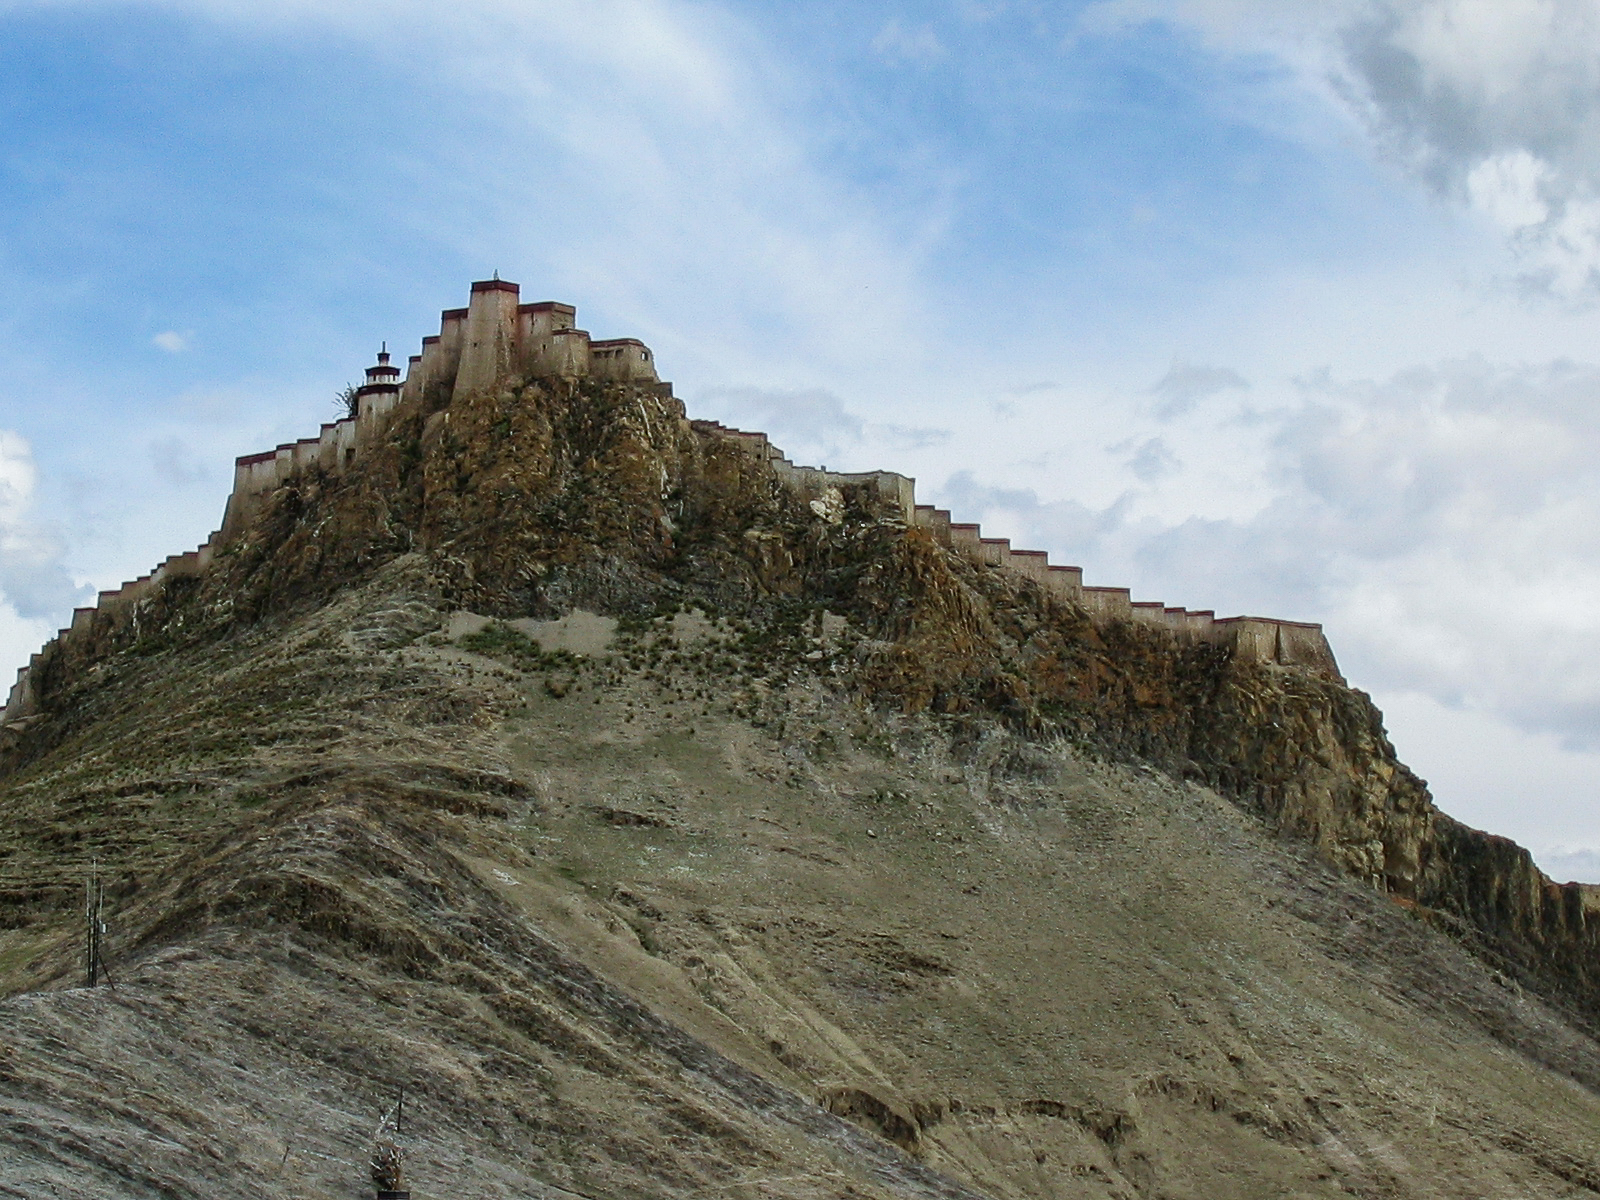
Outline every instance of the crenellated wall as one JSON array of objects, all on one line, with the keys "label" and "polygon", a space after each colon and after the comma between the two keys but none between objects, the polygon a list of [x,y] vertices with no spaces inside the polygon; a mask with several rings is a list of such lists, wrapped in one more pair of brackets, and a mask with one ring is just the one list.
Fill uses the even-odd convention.
[{"label": "crenellated wall", "polygon": [[[204,573],[215,552],[241,534],[268,495],[296,475],[311,468],[337,476],[358,461],[364,448],[380,440],[397,406],[415,400],[436,385],[447,385],[457,394],[489,388],[513,377],[583,377],[660,386],[652,352],[635,338],[595,341],[575,324],[576,308],[557,302],[519,304],[519,285],[497,279],[473,283],[469,307],[442,311],[439,335],[422,338],[421,353],[410,357],[404,382],[396,383],[385,352],[356,395],[357,414],[322,426],[318,435],[237,459],[233,486],[220,530],[196,550],[170,557],[147,575],[99,595],[95,606],[77,609],[69,626],[56,635],[58,644],[88,636],[97,617],[122,614],[152,595],[170,579]],[[827,514],[830,492],[869,486],[909,524],[927,528],[940,543],[979,564],[1026,578],[1057,599],[1081,606],[1095,622],[1129,620],[1168,630],[1177,638],[1223,643],[1250,660],[1315,669],[1339,679],[1334,658],[1319,625],[1250,617],[1215,619],[1211,611],[1192,612],[1154,602],[1133,602],[1127,589],[1084,586],[1079,567],[1050,564],[1044,551],[1014,550],[1007,539],[984,538],[978,525],[951,522],[950,512],[915,503],[914,479],[891,472],[842,473],[794,464],[762,434],[732,429],[712,421],[692,421],[690,427],[702,435],[722,439],[770,466],[778,478]],[[40,653],[19,671],[0,724],[27,717],[36,707],[28,676]]]},{"label": "crenellated wall", "polygon": [[1008,539],[983,537],[979,525],[952,522],[950,512],[914,502],[914,480],[891,472],[848,474],[795,466],[762,434],[733,429],[712,421],[693,421],[690,426],[705,434],[720,437],[773,466],[781,479],[810,499],[820,498],[829,489],[869,484],[901,512],[906,523],[928,529],[940,543],[979,564],[1028,578],[1058,599],[1079,605],[1097,622],[1127,620],[1167,630],[1181,640],[1209,642],[1231,646],[1236,654],[1249,660],[1316,670],[1343,681],[1321,625],[1247,616],[1217,619],[1211,610],[1191,611],[1157,601],[1135,602],[1126,588],[1085,587],[1080,567],[1050,564],[1046,551],[1012,549]]}]

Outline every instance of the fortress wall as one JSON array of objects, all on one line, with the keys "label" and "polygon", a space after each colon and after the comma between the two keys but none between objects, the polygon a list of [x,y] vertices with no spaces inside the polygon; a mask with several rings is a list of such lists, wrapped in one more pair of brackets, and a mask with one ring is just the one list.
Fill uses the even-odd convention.
[{"label": "fortress wall", "polygon": [[168,558],[164,565],[167,578],[198,576],[209,563],[209,555],[203,563],[199,550]]},{"label": "fortress wall", "polygon": [[821,497],[829,488],[841,490],[865,486],[876,492],[879,498],[902,513],[914,511],[914,480],[891,472],[840,473],[804,466],[796,466],[769,443],[764,435],[726,431],[737,436],[728,439],[759,458],[765,454],[774,471],[786,486],[804,498],[813,499]]},{"label": "fortress wall", "polygon": [[10,690],[5,708],[0,715],[7,721],[27,716],[36,710],[37,700],[30,682],[30,677],[33,669],[41,657],[41,653],[34,653],[27,664],[18,670],[16,680]]},{"label": "fortress wall", "polygon": [[1082,581],[1082,571],[1079,567],[1060,565],[1047,565],[1045,584],[1048,590],[1061,599],[1082,603],[1083,586]]},{"label": "fortress wall", "polygon": [[113,616],[130,608],[152,592],[152,575],[144,575],[116,590],[99,592],[97,599],[97,606],[101,611]]},{"label": "fortress wall", "polygon": [[496,279],[472,283],[455,388],[464,395],[485,390],[509,374],[519,365],[516,349],[519,320],[519,285]]},{"label": "fortress wall", "polygon": [[1130,589],[1086,586],[1082,588],[1083,601],[1091,616],[1103,619],[1132,619]]},{"label": "fortress wall", "polygon": [[597,378],[622,382],[657,382],[657,375],[650,350],[640,340],[628,338],[591,342],[591,374]]},{"label": "fortress wall", "polygon": [[980,543],[981,539],[981,527],[976,524],[951,522],[949,528],[952,549],[965,555],[975,561],[981,561]]},{"label": "fortress wall", "polygon": [[[214,547],[221,533],[213,533],[210,539],[195,550],[168,557],[150,573],[123,584],[120,588],[99,592],[94,606],[76,608],[67,627],[60,630],[50,644],[68,645],[87,636],[99,614],[115,615],[128,609],[155,594],[168,579],[201,576],[213,561]],[[28,667],[19,669],[19,683],[40,656],[35,653]],[[13,715],[8,707],[0,716],[0,722]]]},{"label": "fortress wall", "polygon": [[[687,423],[692,431],[715,437],[742,450],[758,460],[768,462],[777,476],[785,485],[806,498],[820,498],[828,488],[845,489],[866,486],[872,488],[880,498],[898,511],[907,524],[923,523],[919,507],[915,503],[915,480],[894,472],[880,471],[850,473],[828,471],[822,467],[797,466],[772,444],[765,433],[739,430],[708,420],[692,420]],[[948,526],[948,513],[944,513],[945,525]]]},{"label": "fortress wall", "polygon": [[[95,606],[75,610],[71,623],[49,644],[65,644],[88,635],[99,613],[116,616],[155,594],[168,579],[202,575],[213,562],[216,548],[235,538],[267,495],[296,473],[312,466],[336,473],[342,472],[362,445],[381,434],[399,403],[419,397],[430,384],[448,381],[459,387],[464,362],[467,387],[484,386],[525,366],[539,367],[538,353],[549,356],[548,370],[567,375],[587,375],[591,366],[589,334],[574,328],[576,309],[560,302],[517,305],[518,285],[496,280],[474,284],[468,308],[442,311],[439,335],[422,338],[422,353],[410,356],[405,382],[395,390],[363,395],[358,416],[323,425],[316,436],[236,459],[233,486],[225,508],[222,528],[196,550],[170,557],[149,574],[98,595]],[[671,385],[658,380],[652,352],[637,339],[618,339],[601,345],[613,350],[601,375],[655,386],[658,394],[671,398]],[[19,672],[0,722],[25,716],[36,703],[27,678],[41,656],[36,653]],[[864,478],[901,479],[884,472]],[[522,351],[531,344],[535,353],[532,360]],[[753,435],[765,449],[765,435]]]},{"label": "fortress wall", "polygon": [[1216,621],[1213,626],[1214,634],[1227,644],[1231,644],[1236,655],[1257,662],[1274,663],[1278,661],[1277,621],[1251,617],[1235,617]]},{"label": "fortress wall", "polygon": [[236,475],[235,492],[253,493],[268,490],[276,485],[277,471],[276,463],[277,449],[247,456],[236,460]]},{"label": "fortress wall", "polygon": [[550,373],[562,376],[575,377],[588,375],[590,371],[590,334],[586,331],[574,328],[555,330],[552,337]]},{"label": "fortress wall", "polygon": [[1094,621],[1131,620],[1152,628],[1166,629],[1183,640],[1206,640],[1228,645],[1239,655],[1248,659],[1321,671],[1343,680],[1320,625],[1249,617],[1217,620],[1211,610],[1190,611],[1155,601],[1133,602],[1129,589],[1084,586],[1080,567],[1050,565],[1045,552],[1012,549],[1008,539],[984,538],[977,524],[950,522],[949,513],[929,505],[911,505],[909,523],[933,530],[947,546],[978,563],[1004,569],[1037,582],[1055,596],[1080,603]]},{"label": "fortress wall", "polygon": [[401,393],[386,392],[371,394],[362,398],[358,415],[353,423],[354,427],[351,433],[348,448],[359,450],[361,445],[376,439],[387,425],[391,414],[400,402]]},{"label": "fortress wall", "polygon": [[422,353],[411,360],[405,381],[402,386],[402,400],[408,402],[420,398],[427,388],[441,377],[442,350],[440,337],[436,335],[422,338]]},{"label": "fortress wall", "polygon": [[352,462],[358,449],[357,442],[358,421],[346,419],[335,423],[332,430],[332,441],[335,460],[340,470]]},{"label": "fortress wall", "polygon": [[548,338],[555,330],[575,328],[576,310],[574,306],[552,301],[545,301],[519,305],[517,311],[519,344],[526,345],[538,340]]},{"label": "fortress wall", "polygon": [[870,473],[877,487],[880,496],[898,509],[902,515],[902,519],[909,524],[912,519],[915,507],[915,479],[897,473],[880,471]]},{"label": "fortress wall", "polygon": [[[787,487],[803,496],[814,498],[821,495],[829,485],[825,473],[815,468],[796,466],[787,458],[768,458],[773,470]],[[763,440],[759,442],[746,439],[735,443],[747,452],[759,458],[770,450],[769,444]]]},{"label": "fortress wall", "polygon": [[776,458],[792,467],[793,464],[779,454],[775,455],[768,436],[764,433],[743,431],[735,429],[727,429],[724,435],[735,444],[758,458],[769,460]]},{"label": "fortress wall", "polygon": [[327,471],[341,473],[354,457],[357,420],[346,418],[323,426],[319,440],[318,466]]},{"label": "fortress wall", "polygon": [[324,423],[320,428],[317,443],[316,464],[321,470],[336,471],[342,468],[335,442],[335,423]]},{"label": "fortress wall", "polygon": [[1276,623],[1278,631],[1277,660],[1280,664],[1309,668],[1330,673],[1342,680],[1333,653],[1320,624],[1280,621]]},{"label": "fortress wall", "polygon": [[1049,585],[1049,566],[1047,553],[1042,551],[1017,550],[1013,549],[1010,553],[1010,566],[1016,572],[1035,581],[1043,588]]},{"label": "fortress wall", "polygon": [[469,314],[469,308],[443,310],[441,314],[441,325],[437,349],[437,371],[439,380],[453,382],[457,379],[461,360],[466,322]]},{"label": "fortress wall", "polygon": [[1133,619],[1141,623],[1156,626],[1166,626],[1166,606],[1161,602],[1133,602],[1129,601],[1130,614]]},{"label": "fortress wall", "polygon": [[913,505],[913,524],[929,529],[936,541],[948,548],[950,547],[950,515],[948,511],[938,509],[931,505]]},{"label": "fortress wall", "polygon": [[535,375],[556,373],[555,346],[554,336],[557,331],[575,328],[576,309],[570,305],[547,301],[519,306],[517,326],[519,366],[522,371]]},{"label": "fortress wall", "polygon": [[225,509],[222,533],[226,536],[231,536],[248,521],[258,504],[260,496],[276,486],[276,450],[236,458],[234,485]]}]

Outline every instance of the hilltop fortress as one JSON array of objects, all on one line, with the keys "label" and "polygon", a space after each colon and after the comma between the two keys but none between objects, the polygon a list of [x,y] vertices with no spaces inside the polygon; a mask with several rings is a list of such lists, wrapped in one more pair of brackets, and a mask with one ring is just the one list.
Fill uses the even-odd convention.
[{"label": "hilltop fortress", "polygon": [[[497,278],[472,284],[468,307],[443,311],[439,335],[426,337],[403,376],[384,350],[355,393],[356,414],[322,426],[319,435],[236,459],[234,483],[219,531],[197,549],[168,558],[147,575],[98,596],[96,605],[78,609],[55,641],[65,644],[88,633],[98,619],[119,617],[152,596],[171,579],[204,573],[220,550],[239,537],[265,498],[303,471],[318,470],[337,475],[351,466],[384,432],[395,410],[437,384],[459,397],[520,378],[584,378],[645,387],[670,400],[672,386],[659,380],[652,350],[634,338],[595,340],[576,325],[576,308],[559,302],[520,303],[519,285]],[[1128,588],[1084,586],[1082,568],[1049,563],[1046,552],[1013,549],[1007,539],[984,537],[978,525],[952,521],[950,512],[915,502],[914,479],[890,472],[842,473],[795,465],[763,434],[732,429],[712,421],[690,420],[678,402],[677,417],[698,436],[724,440],[764,463],[787,486],[809,500],[819,520],[828,520],[842,489],[868,486],[900,513],[906,524],[925,527],[941,544],[985,567],[1024,576],[1056,599],[1080,606],[1096,623],[1131,621],[1165,630],[1174,638],[1223,644],[1248,660],[1312,670],[1343,682],[1320,625],[1248,616],[1216,618],[1211,610],[1192,611],[1155,601],[1133,601]],[[36,711],[28,674],[39,653],[18,674],[0,721],[9,724]]]}]

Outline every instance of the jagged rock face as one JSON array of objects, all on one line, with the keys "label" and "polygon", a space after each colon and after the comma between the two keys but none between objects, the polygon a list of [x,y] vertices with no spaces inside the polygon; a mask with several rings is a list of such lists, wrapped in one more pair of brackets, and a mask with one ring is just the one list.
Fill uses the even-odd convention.
[{"label": "jagged rock face", "polygon": [[1432,810],[1421,784],[1399,763],[1367,698],[1315,673],[1235,660],[1223,646],[1179,642],[1163,632],[1121,621],[1101,626],[1017,576],[976,566],[938,546],[926,529],[906,529],[869,488],[850,491],[837,521],[821,519],[759,462],[728,443],[690,430],[678,402],[652,388],[542,381],[453,399],[437,392],[398,416],[381,451],[340,482],[310,473],[276,493],[204,590],[213,606],[232,606],[251,618],[339,588],[388,557],[416,548],[430,556],[453,603],[508,617],[547,616],[576,606],[614,613],[649,613],[694,604],[782,629],[826,610],[852,619],[872,643],[849,681],[872,698],[910,712],[999,713],[1022,728],[1059,733],[1121,758],[1152,762],[1205,780],[1251,802],[1285,832],[1308,838],[1353,875],[1413,898]]},{"label": "jagged rock face", "polygon": [[1485,834],[1439,813],[1434,818],[1434,835],[1425,846],[1420,899],[1430,917],[1515,978],[1528,981],[1594,1021],[1600,1012],[1600,890],[1588,885],[1553,883],[1538,870],[1527,851],[1508,839]]},{"label": "jagged rock face", "polygon": [[[12,990],[71,979],[75,865],[97,856],[111,873],[126,1001],[77,994],[10,1001],[18,1036],[0,1072],[34,1193],[104,1195],[138,1165],[149,1194],[196,1195],[264,1174],[305,1112],[304,1194],[340,1195],[336,1163],[361,1160],[359,1124],[336,1097],[369,1105],[402,1076],[435,1118],[422,1173],[474,1196],[561,1184],[591,1195],[840,1194],[887,1196],[1427,1195],[1430,1177],[1454,1194],[1560,1195],[1600,1179],[1593,1137],[1600,1058],[1585,1032],[1519,989],[1519,978],[1574,1012],[1594,1009],[1593,950],[1580,891],[1550,888],[1520,850],[1449,822],[1394,754],[1369,699],[1323,671],[1259,664],[1134,623],[1099,624],[1020,577],[972,564],[859,489],[819,514],[732,443],[698,433],[658,388],[538,381],[479,395],[427,394],[337,479],[307,471],[270,495],[205,577],[181,580],[38,665],[40,711],[0,743],[0,969]],[[52,1060],[63,1024],[93,1017],[94,1051],[132,1087],[167,1096],[193,1078],[259,1112],[234,1133],[199,1100],[142,1134],[96,1132],[95,1089]],[[575,608],[618,623],[613,641],[577,659],[528,638]],[[1375,1055],[1428,1094],[1429,1113],[1371,1076]],[[203,1126],[217,1153],[198,1166],[172,1147]],[[1503,968],[1494,978],[1415,913]],[[136,1051],[169,1039],[179,1070]]]}]

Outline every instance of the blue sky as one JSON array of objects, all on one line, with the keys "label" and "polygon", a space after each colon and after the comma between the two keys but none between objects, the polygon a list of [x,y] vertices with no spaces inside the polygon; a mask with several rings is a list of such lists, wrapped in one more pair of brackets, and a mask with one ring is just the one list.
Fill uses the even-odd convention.
[{"label": "blue sky", "polygon": [[596,336],[642,336],[695,414],[765,429],[800,460],[915,474],[920,495],[1147,600],[1324,621],[1348,675],[1384,706],[1395,742],[1452,813],[1527,843],[1556,874],[1600,879],[1600,441],[1600,67],[1596,0],[1223,0],[756,4],[643,0],[486,0],[461,8],[412,0],[159,0],[131,3],[0,3],[0,507],[0,657],[20,663],[93,588],[113,586],[204,538],[220,517],[234,457],[312,432],[382,339],[408,354],[476,279],[498,270],[532,297],[569,300]]}]

